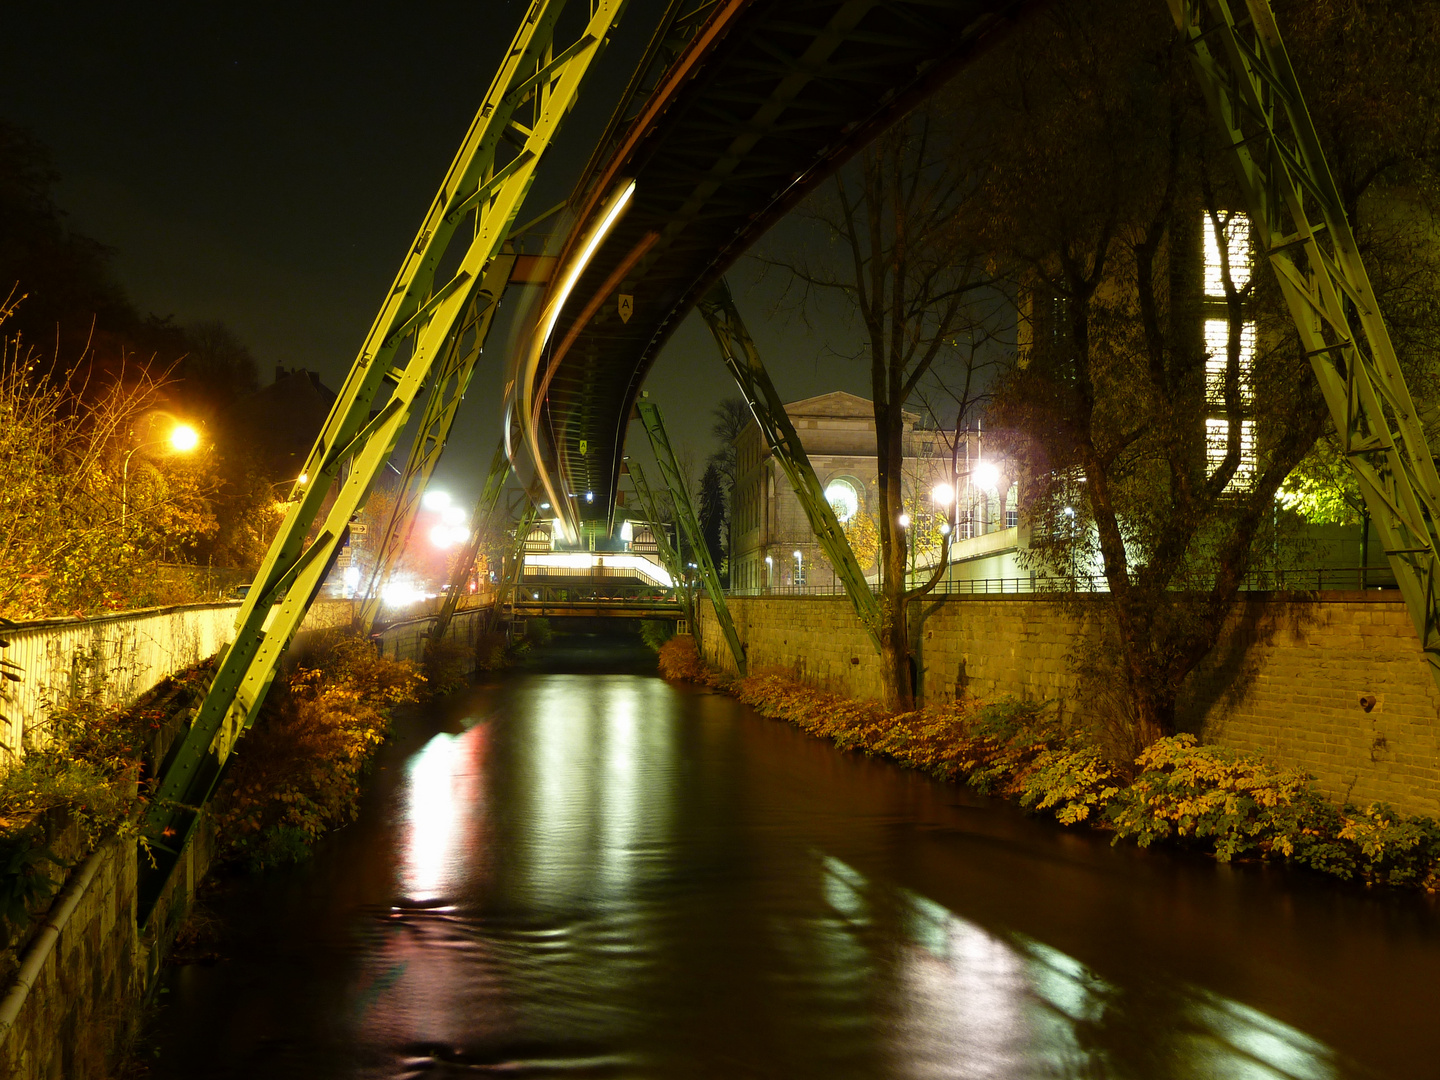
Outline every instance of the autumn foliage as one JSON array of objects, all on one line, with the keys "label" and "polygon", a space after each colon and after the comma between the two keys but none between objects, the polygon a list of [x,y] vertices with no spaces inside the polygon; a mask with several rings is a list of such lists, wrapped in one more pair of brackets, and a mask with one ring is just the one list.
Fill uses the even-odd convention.
[{"label": "autumn foliage", "polygon": [[257,869],[304,859],[311,844],[329,829],[351,822],[358,813],[362,779],[374,753],[389,731],[389,708],[395,704],[416,699],[424,679],[412,663],[378,656],[368,641],[337,634],[324,645],[315,668],[300,668],[284,687],[277,687],[257,724],[246,739],[215,799],[215,821],[222,853]]}]

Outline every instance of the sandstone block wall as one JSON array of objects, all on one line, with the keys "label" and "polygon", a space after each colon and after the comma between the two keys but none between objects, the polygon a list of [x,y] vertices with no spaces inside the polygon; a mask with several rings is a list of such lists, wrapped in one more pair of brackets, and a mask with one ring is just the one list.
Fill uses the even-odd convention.
[{"label": "sandstone block wall", "polygon": [[135,844],[113,841],[103,850],[102,863],[45,962],[12,1027],[0,1043],[0,1068],[5,1076],[23,1080],[86,1080],[108,1076],[107,1066],[123,1010],[130,1010],[142,984],[139,971],[135,914],[136,896]]},{"label": "sandstone block wall", "polygon": [[[1371,592],[1294,596],[1258,594],[1237,604],[1216,651],[1188,682],[1181,706],[1181,726],[1210,742],[1264,754],[1274,762],[1311,772],[1329,797],[1358,803],[1387,802],[1407,813],[1440,816],[1440,699],[1405,607],[1394,593]],[[948,597],[920,605],[912,615],[921,689],[927,700],[1020,698],[1056,701],[1064,712],[1085,708],[1085,696],[1074,664],[1081,647],[1099,642],[1103,606],[1067,610],[1042,596]],[[844,597],[734,597],[729,604],[751,670],[783,668],[824,689],[853,696],[879,697],[881,688],[876,652]],[[724,670],[735,669],[709,605],[702,603],[697,633],[705,657]]]}]

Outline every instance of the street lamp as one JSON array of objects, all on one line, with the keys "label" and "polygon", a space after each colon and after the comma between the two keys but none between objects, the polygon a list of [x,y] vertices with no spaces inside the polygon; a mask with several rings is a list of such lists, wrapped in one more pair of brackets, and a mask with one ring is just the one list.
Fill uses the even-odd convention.
[{"label": "street lamp", "polygon": [[770,555],[766,555],[764,559],[767,568],[766,581],[766,588],[768,592],[773,586],[773,559]]},{"label": "street lamp", "polygon": [[198,446],[200,437],[198,432],[193,426],[183,423],[177,423],[165,437],[149,440],[139,443],[126,454],[122,466],[122,503],[121,526],[125,526],[128,515],[128,466],[133,455],[142,448],[168,443],[174,452],[186,453]]}]

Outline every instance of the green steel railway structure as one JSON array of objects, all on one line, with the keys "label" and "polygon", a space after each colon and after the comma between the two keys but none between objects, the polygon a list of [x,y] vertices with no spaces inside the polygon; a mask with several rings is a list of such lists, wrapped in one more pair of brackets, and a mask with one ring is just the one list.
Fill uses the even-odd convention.
[{"label": "green steel railway structure", "polygon": [[[551,257],[524,256],[517,247],[526,195],[600,51],[621,28],[627,0],[532,1],[423,221],[288,500],[288,512],[238,615],[235,640],[222,655],[209,694],[162,764],[140,828],[143,915],[162,891],[237,741],[255,719],[280,659],[346,540],[348,528],[412,421],[419,420],[362,624],[375,620],[374,593],[397,556],[469,385],[495,311],[509,288],[538,289],[533,329],[507,361],[503,453],[498,453],[474,520],[492,514],[510,470],[570,539],[613,525],[629,423],[639,416],[670,486],[674,467],[658,411],[641,399],[643,380],[687,312],[699,308],[864,623],[875,627],[875,604],[722,279],[728,267],[761,235],[875,136],[939,86],[1042,0],[674,0],[649,32],[648,45],[566,205]],[[1440,677],[1435,521],[1440,520],[1440,479],[1268,0],[1154,0],[1168,5],[1238,170],[1258,248],[1274,269],[1436,678]],[[740,664],[744,664],[712,566],[700,574]],[[674,499],[682,532],[696,530],[686,498]]]}]

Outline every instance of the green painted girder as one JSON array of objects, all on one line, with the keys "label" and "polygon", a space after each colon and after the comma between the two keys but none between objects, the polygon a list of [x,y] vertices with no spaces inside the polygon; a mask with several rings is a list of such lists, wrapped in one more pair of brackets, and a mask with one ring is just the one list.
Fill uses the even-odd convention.
[{"label": "green painted girder", "polygon": [[471,533],[458,557],[449,585],[429,634],[430,641],[438,641],[442,639],[455,612],[492,522],[502,492],[512,470],[502,438],[498,444],[485,481],[471,516]]},{"label": "green painted girder", "polygon": [[1168,0],[1173,17],[1187,43],[1209,103],[1231,148],[1248,205],[1258,249],[1268,257],[1282,291],[1410,613],[1433,677],[1440,683],[1440,607],[1437,603],[1437,551],[1435,523],[1440,520],[1440,478],[1351,228],[1268,0],[1244,0],[1233,5],[1225,0]]},{"label": "green painted girder", "polygon": [[626,466],[649,522],[661,559],[672,578],[675,588],[684,599],[687,615],[694,624],[693,611],[688,610],[689,593],[684,584],[686,578],[680,556],[670,543],[659,514],[659,505],[638,462],[629,461]]},{"label": "green painted girder", "polygon": [[810,461],[746,327],[723,277],[697,306],[715,338],[723,360],[740,389],[770,449],[783,468],[818,541],[878,652],[880,608]]},{"label": "green painted girder", "polygon": [[502,575],[495,598],[495,610],[499,613],[509,596],[519,584],[523,575],[525,549],[529,534],[538,517],[538,510],[533,502],[527,505],[517,524],[511,552],[511,557],[506,565],[502,566]]},{"label": "green painted girder", "polygon": [[718,576],[703,538],[689,493],[679,469],[657,405],[642,399],[636,407],[665,482],[671,493],[676,519],[695,555],[701,578],[740,674],[746,674],[746,660]]},{"label": "green painted girder", "polygon": [[[138,831],[142,852],[141,916],[148,918],[237,739],[255,718],[274,677],[279,660],[324,581],[348,533],[348,527],[395,448],[473,290],[498,255],[533,180],[536,167],[574,103],[582,81],[628,0],[591,0],[588,22],[577,39],[557,52],[553,38],[565,0],[533,0],[430,208],[292,491],[289,510],[239,611],[234,642],[220,657],[216,675],[189,728],[167,756]],[[435,274],[462,225],[465,241],[452,277],[438,282]],[[390,397],[376,408],[378,395],[388,384]],[[532,106],[523,124],[516,114],[525,105]]]},{"label": "green painted girder", "polygon": [[378,544],[376,563],[363,599],[359,603],[356,620],[359,632],[368,636],[383,605],[382,592],[409,541],[423,497],[444,450],[460,406],[468,390],[502,296],[517,258],[511,251],[493,258],[480,284],[470,298],[461,327],[453,337],[433,381],[421,421],[402,472],[397,497]]}]

